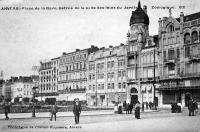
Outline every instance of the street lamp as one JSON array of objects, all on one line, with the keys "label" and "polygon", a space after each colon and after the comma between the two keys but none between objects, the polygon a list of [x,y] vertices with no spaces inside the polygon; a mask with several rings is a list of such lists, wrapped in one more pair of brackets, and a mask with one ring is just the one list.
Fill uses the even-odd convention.
[{"label": "street lamp", "polygon": [[36,88],[38,87],[33,87],[32,90],[33,95],[32,100],[33,105],[32,106],[33,110],[32,111],[32,117],[36,117],[35,114],[35,100]]}]

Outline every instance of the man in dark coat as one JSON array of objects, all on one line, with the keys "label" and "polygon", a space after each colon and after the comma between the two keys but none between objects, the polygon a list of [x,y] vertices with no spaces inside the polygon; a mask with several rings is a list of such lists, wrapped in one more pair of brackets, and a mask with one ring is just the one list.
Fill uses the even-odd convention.
[{"label": "man in dark coat", "polygon": [[8,120],[9,119],[8,114],[10,111],[10,103],[8,101],[4,100],[3,105],[4,112],[5,114],[5,118],[6,116],[5,120]]},{"label": "man in dark coat", "polygon": [[58,111],[57,106],[55,101],[55,104],[51,106],[51,112],[50,110],[51,116],[50,121],[52,121],[53,115],[56,122],[56,114]]},{"label": "man in dark coat", "polygon": [[77,99],[79,98],[75,99],[75,103],[73,108],[73,112],[75,117],[75,124],[79,124],[79,119],[81,111],[81,106],[79,102],[79,99]]},{"label": "man in dark coat", "polygon": [[192,116],[190,115],[194,116],[194,104],[192,99],[190,99],[188,104],[189,116]]},{"label": "man in dark coat", "polygon": [[129,107],[130,113],[131,115],[132,113],[133,107],[133,103],[130,103]]},{"label": "man in dark coat", "polygon": [[140,119],[140,102],[138,101],[135,106],[135,117],[136,119]]}]

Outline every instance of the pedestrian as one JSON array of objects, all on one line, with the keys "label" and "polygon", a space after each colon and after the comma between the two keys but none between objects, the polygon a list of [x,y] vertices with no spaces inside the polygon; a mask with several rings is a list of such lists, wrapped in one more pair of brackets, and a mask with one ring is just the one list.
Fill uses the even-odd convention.
[{"label": "pedestrian", "polygon": [[121,102],[119,102],[118,107],[118,114],[122,114],[122,106]]},{"label": "pedestrian", "polygon": [[149,107],[151,111],[152,106],[152,102],[149,102]]},{"label": "pedestrian", "polygon": [[3,107],[5,116],[5,120],[8,120],[9,119],[8,114],[10,111],[10,103],[6,100],[4,100],[3,103]]},{"label": "pedestrian", "polygon": [[130,112],[128,113],[132,114],[133,107],[133,103],[130,103],[129,108],[129,109]]},{"label": "pedestrian", "polygon": [[126,112],[126,114],[129,114],[129,103],[127,103],[125,108]]},{"label": "pedestrian", "polygon": [[50,115],[51,113],[50,121],[52,121],[53,115],[56,122],[56,114],[58,111],[58,109],[55,101],[54,105],[51,106],[51,108]]},{"label": "pedestrian", "polygon": [[136,119],[140,119],[140,102],[138,101],[135,106],[135,117]]},{"label": "pedestrian", "polygon": [[147,101],[146,103],[146,108],[148,111],[148,105],[149,105]]},{"label": "pedestrian", "polygon": [[125,100],[123,103],[123,110],[126,111],[126,106],[127,104]]},{"label": "pedestrian", "polygon": [[195,115],[197,114],[198,110],[198,102],[197,104],[196,100],[194,100],[193,105],[194,105],[194,109]]},{"label": "pedestrian", "polygon": [[81,104],[79,103],[79,99],[77,98],[76,97],[73,109],[73,113],[75,117],[75,124],[79,124],[79,119],[81,111]]},{"label": "pedestrian", "polygon": [[189,116],[194,116],[194,106],[193,99],[190,99],[188,104]]},{"label": "pedestrian", "polygon": [[142,102],[142,111],[144,111],[144,102]]}]

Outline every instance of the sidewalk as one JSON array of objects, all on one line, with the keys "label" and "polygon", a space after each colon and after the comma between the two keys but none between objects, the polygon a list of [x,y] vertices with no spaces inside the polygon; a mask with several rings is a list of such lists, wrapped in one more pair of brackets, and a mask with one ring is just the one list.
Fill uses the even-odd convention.
[{"label": "sidewalk", "polygon": [[[107,115],[111,115],[115,114],[113,110],[97,110],[93,111],[82,111],[81,116],[92,116]],[[32,115],[32,113],[11,113],[8,115],[10,119],[18,119],[33,118]],[[73,113],[72,112],[72,111],[68,112],[59,112],[57,113],[57,117],[74,117]],[[39,112],[41,113],[36,113],[36,118],[50,118],[50,113],[48,112]],[[2,112],[0,115],[0,120],[4,120],[5,118],[5,116]],[[158,112],[155,110],[150,110],[142,112],[143,113],[154,112]]]}]

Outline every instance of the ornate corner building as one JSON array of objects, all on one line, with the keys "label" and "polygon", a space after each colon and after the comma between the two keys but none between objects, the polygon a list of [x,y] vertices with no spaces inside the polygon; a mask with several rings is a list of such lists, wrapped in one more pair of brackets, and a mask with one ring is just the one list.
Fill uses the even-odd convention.
[{"label": "ornate corner building", "polygon": [[193,98],[199,102],[200,100],[200,12],[184,16],[182,11],[179,18],[173,18],[170,13],[169,17],[164,17],[159,19],[159,44],[160,60],[159,65],[160,69],[160,85],[159,89],[160,97],[160,106],[165,105],[173,103],[178,102],[182,103],[182,105],[187,106],[189,99]]},{"label": "ornate corner building", "polygon": [[127,43],[128,47],[127,52],[127,85],[128,83],[127,92],[127,102],[134,104],[138,101],[143,102],[153,102],[154,100],[155,93],[154,92],[155,88],[154,87],[159,85],[155,85],[156,79],[158,80],[158,37],[157,35],[153,36],[149,36],[149,18],[147,12],[147,6],[144,6],[142,10],[140,2],[139,0],[138,6],[136,10],[132,12],[132,15],[130,19],[130,29],[127,34],[127,39],[128,37]]}]

